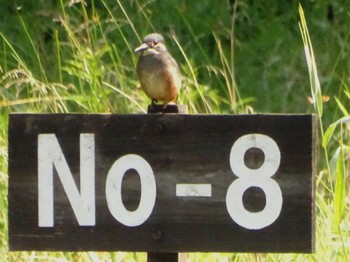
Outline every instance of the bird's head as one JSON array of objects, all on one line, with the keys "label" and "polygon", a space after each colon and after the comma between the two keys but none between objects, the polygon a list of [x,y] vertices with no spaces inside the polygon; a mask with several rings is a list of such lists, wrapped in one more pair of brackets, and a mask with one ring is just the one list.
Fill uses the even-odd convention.
[{"label": "bird's head", "polygon": [[137,53],[142,52],[142,55],[159,54],[160,52],[164,52],[167,51],[166,48],[163,36],[161,34],[157,33],[153,33],[146,36],[145,37],[142,44],[138,47],[136,48],[134,52]]}]

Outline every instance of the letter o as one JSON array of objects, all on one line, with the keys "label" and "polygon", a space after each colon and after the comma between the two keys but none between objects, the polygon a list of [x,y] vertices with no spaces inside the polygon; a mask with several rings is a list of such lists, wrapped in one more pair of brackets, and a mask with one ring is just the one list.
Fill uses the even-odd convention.
[{"label": "letter o", "polygon": [[[155,204],[156,196],[156,183],[153,171],[150,165],[145,159],[138,155],[132,154],[123,156],[114,162],[108,173],[106,181],[106,198],[108,207],[113,217],[125,226],[133,227],[141,225],[148,219],[152,212]],[[130,211],[126,209],[122,201],[122,182],[124,175],[129,169],[135,169],[140,176],[141,186],[141,194],[139,206],[136,210]]]}]

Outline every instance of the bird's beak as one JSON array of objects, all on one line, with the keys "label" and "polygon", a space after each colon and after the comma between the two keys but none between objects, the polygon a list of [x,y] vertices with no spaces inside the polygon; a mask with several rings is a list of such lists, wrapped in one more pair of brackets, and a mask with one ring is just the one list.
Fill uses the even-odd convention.
[{"label": "bird's beak", "polygon": [[136,48],[134,51],[136,53],[143,51],[149,48],[149,46],[145,43],[143,43],[143,44]]}]

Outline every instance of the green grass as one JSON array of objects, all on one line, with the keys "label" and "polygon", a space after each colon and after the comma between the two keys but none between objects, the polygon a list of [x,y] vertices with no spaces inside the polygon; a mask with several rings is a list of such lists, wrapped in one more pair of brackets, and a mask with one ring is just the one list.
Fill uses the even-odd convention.
[{"label": "green grass", "polygon": [[350,9],[344,6],[341,1],[333,1],[331,5],[322,1],[303,2],[304,13],[297,1],[269,1],[269,9],[263,1],[222,1],[218,3],[209,0],[195,1],[176,0],[162,1],[135,0],[129,1],[114,0],[88,1],[86,5],[77,1],[18,1],[17,5],[9,1],[3,4],[0,14],[2,25],[0,31],[0,257],[12,261],[146,261],[146,253],[98,252],[9,252],[7,241],[7,130],[8,114],[12,112],[63,113],[71,112],[88,113],[144,113],[150,101],[140,89],[135,72],[137,57],[132,53],[145,34],[156,30],[165,36],[169,49],[179,63],[183,77],[184,86],[179,97],[179,103],[187,104],[191,113],[226,114],[261,112],[296,113],[314,113],[318,115],[320,130],[320,152],[316,194],[316,254],[243,254],[193,253],[189,254],[190,261],[347,261],[350,255],[349,169],[350,103],[350,50],[349,46],[350,32]]}]

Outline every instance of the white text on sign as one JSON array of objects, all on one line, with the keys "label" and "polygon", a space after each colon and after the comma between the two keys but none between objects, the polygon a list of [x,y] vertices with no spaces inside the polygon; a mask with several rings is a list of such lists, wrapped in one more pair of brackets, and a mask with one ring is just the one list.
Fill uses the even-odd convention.
[{"label": "white text on sign", "polygon": [[[276,221],[281,211],[283,201],[281,189],[276,181],[271,178],[278,170],[281,158],[279,147],[271,137],[261,134],[248,134],[240,137],[234,142],[228,159],[233,174],[237,177],[228,188],[226,196],[226,205],[228,213],[234,222],[245,228],[255,230],[261,229],[270,225]],[[95,196],[95,145],[94,134],[80,134],[80,193],[77,187],[55,134],[39,134],[38,139],[38,221],[39,227],[54,227],[54,201],[53,178],[53,167],[55,167],[59,178],[73,210],[75,216],[80,226],[92,226],[96,225]],[[133,154],[127,154],[117,159],[108,171],[105,189],[107,205],[111,214],[117,221],[126,226],[133,227],[142,225],[151,215],[156,202],[156,180],[151,166],[143,157]],[[140,178],[141,186],[141,193],[139,206],[136,210],[130,211],[126,209],[122,201],[122,184],[123,176],[130,169],[136,170]],[[266,199],[266,206],[260,212],[251,212],[245,209],[243,202],[243,193],[251,187],[258,187],[264,192]],[[251,148],[259,148],[264,154],[264,162],[258,169],[249,169],[244,162],[245,153]],[[207,185],[196,185],[196,189],[201,189],[200,195],[211,197],[211,184]],[[184,190],[191,186],[179,184],[177,188],[178,196],[184,196],[189,195]]]}]

